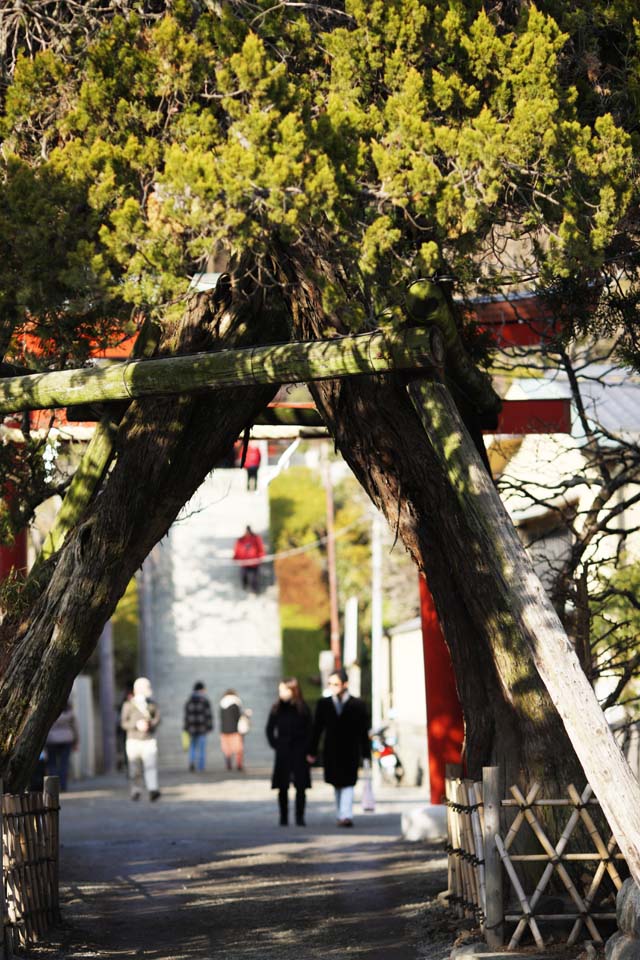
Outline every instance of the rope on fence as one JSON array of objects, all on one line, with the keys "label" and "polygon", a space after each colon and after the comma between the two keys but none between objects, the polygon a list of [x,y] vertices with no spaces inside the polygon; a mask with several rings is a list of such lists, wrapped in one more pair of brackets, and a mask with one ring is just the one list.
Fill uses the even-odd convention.
[{"label": "rope on fence", "polygon": [[[597,894],[606,874],[610,877],[614,887],[619,890],[622,882],[614,861],[624,858],[616,849],[615,839],[611,836],[606,842],[592,819],[588,808],[598,803],[588,784],[580,795],[571,783],[567,788],[567,797],[555,799],[539,798],[542,784],[533,783],[525,795],[515,786],[510,787],[511,798],[501,798],[498,791],[498,768],[484,768],[484,784],[462,779],[458,774],[449,774],[446,780],[446,798],[448,829],[448,901],[456,908],[458,915],[476,918],[483,929],[489,946],[494,947],[504,944],[503,931],[505,920],[515,924],[507,948],[515,950],[528,927],[539,949],[545,946],[537,920],[575,920],[566,944],[575,945],[583,925],[594,942],[603,942],[595,921],[609,919],[616,914],[595,911]],[[539,913],[536,908],[554,873],[558,876],[574,906],[574,911],[559,915]],[[537,814],[536,808],[564,806],[571,808],[571,813],[558,840],[554,842]],[[596,861],[597,866],[588,889],[582,893],[576,888],[567,868],[570,862]],[[527,894],[515,865],[524,861],[543,862],[545,866],[532,894]],[[526,825],[541,848],[539,853],[518,854],[513,852],[516,839]],[[593,852],[569,852],[567,848],[578,824],[582,824],[594,846]],[[502,890],[502,871],[519,901],[521,913],[505,915]],[[503,832],[500,823],[500,808],[510,808],[516,812],[509,827]]]},{"label": "rope on fence", "polygon": [[59,783],[57,777],[45,777],[43,791],[14,795],[3,794],[0,781],[0,808],[2,817],[3,909],[4,942],[10,954],[16,945],[25,946],[43,936],[47,929],[60,920],[58,883],[59,861]]}]

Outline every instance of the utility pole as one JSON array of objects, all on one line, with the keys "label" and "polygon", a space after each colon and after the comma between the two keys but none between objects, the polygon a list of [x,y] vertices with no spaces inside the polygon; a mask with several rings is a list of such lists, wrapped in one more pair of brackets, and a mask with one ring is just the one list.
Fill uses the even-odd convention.
[{"label": "utility pole", "polygon": [[323,475],[326,498],[327,532],[327,554],[328,576],[330,611],[330,647],[334,660],[334,669],[339,670],[342,665],[342,661],[340,645],[340,633],[338,607],[336,566],[333,493],[330,468],[328,444],[323,444]]},{"label": "utility pole", "polygon": [[102,730],[103,769],[105,773],[111,773],[115,768],[115,684],[113,638],[113,628],[110,620],[105,625],[99,641],[99,662],[100,666],[99,681],[99,696]]},{"label": "utility pole", "polygon": [[382,715],[381,706],[382,700],[381,681],[383,626],[382,599],[382,519],[378,510],[374,510],[371,529],[371,561],[372,565],[371,578],[371,685],[372,713],[372,726],[375,731],[382,725]]}]

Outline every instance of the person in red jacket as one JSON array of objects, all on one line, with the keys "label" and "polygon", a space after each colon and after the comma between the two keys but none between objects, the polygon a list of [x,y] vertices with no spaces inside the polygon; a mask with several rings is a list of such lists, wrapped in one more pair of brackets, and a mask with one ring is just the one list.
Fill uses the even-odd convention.
[{"label": "person in red jacket", "polygon": [[261,456],[260,449],[255,445],[249,444],[247,448],[244,464],[247,474],[247,490],[257,490],[257,481],[258,471],[261,461]]},{"label": "person in red jacket", "polygon": [[253,532],[250,526],[246,526],[245,534],[236,541],[233,558],[241,568],[242,586],[246,589],[250,587],[254,592],[258,592],[259,584],[259,569],[266,550],[261,537]]}]

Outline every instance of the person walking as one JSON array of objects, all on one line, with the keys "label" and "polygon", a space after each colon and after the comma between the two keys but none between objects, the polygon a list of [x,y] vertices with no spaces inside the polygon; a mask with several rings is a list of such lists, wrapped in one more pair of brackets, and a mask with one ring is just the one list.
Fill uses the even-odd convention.
[{"label": "person walking", "polygon": [[320,741],[324,735],[324,780],[334,786],[336,806],[337,822],[340,827],[353,827],[353,811],[354,789],[362,761],[370,758],[369,719],[365,704],[358,698],[351,695],[348,689],[348,675],[344,669],[333,672],[329,678],[330,695],[319,700],[316,707],[307,760],[312,764],[317,758]]},{"label": "person walking", "polygon": [[257,593],[259,589],[259,571],[262,559],[265,555],[264,543],[259,535],[254,533],[248,524],[244,533],[235,543],[233,558],[241,568],[241,575],[242,585],[244,589],[250,588]]},{"label": "person walking", "polygon": [[139,677],[133,684],[133,696],[123,704],[121,714],[121,725],[126,733],[126,750],[131,786],[131,799],[137,802],[140,798],[142,781],[147,790],[151,801],[156,801],[161,795],[158,784],[158,751],[155,732],[160,720],[160,712],[152,697],[152,689],[150,681],[144,677]]},{"label": "person walking", "polygon": [[65,707],[51,727],[46,740],[46,771],[48,775],[54,775],[59,777],[61,792],[67,792],[68,774],[71,752],[78,748],[79,740],[77,722],[71,701],[68,701]]},{"label": "person walking", "polygon": [[272,789],[278,789],[279,821],[281,826],[289,824],[288,790],[291,783],[295,786],[295,821],[297,826],[305,826],[306,789],[311,787],[309,765],[306,758],[311,730],[311,713],[303,698],[297,679],[289,678],[280,682],[278,691],[279,697],[271,709],[266,727],[267,740],[275,753],[275,757],[272,778]]},{"label": "person walking", "polygon": [[258,472],[261,461],[261,453],[259,447],[254,444],[248,444],[246,451],[244,462],[244,466],[247,474],[247,490],[257,490],[257,484]]},{"label": "person walking", "polygon": [[206,735],[213,730],[213,720],[210,702],[206,695],[206,690],[204,682],[195,682],[191,695],[185,704],[184,713],[184,723],[183,728],[189,736],[189,771],[203,771],[205,767]]},{"label": "person walking", "polygon": [[[246,719],[251,715],[251,711],[243,708],[242,702],[235,690],[229,688],[224,694],[219,703],[220,717],[220,743],[227,771],[233,769],[234,759],[236,769],[241,772],[244,768],[244,745],[243,734],[240,729],[248,730],[248,723]],[[240,722],[244,719],[245,723]]]}]

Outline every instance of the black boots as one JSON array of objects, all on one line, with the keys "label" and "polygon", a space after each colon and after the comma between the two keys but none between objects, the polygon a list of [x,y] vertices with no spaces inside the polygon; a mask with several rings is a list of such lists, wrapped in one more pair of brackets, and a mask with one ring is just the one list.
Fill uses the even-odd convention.
[{"label": "black boots", "polygon": [[[305,821],[304,817],[305,811],[306,799],[304,790],[300,791],[296,791],[295,806],[295,821],[297,826],[305,826]],[[289,821],[288,796],[288,791],[284,790],[280,790],[278,794],[278,800],[280,816],[279,822],[281,826],[288,825]]]},{"label": "black boots", "polygon": [[280,818],[279,822],[281,826],[288,825],[288,796],[286,790],[279,790],[278,799]]}]

